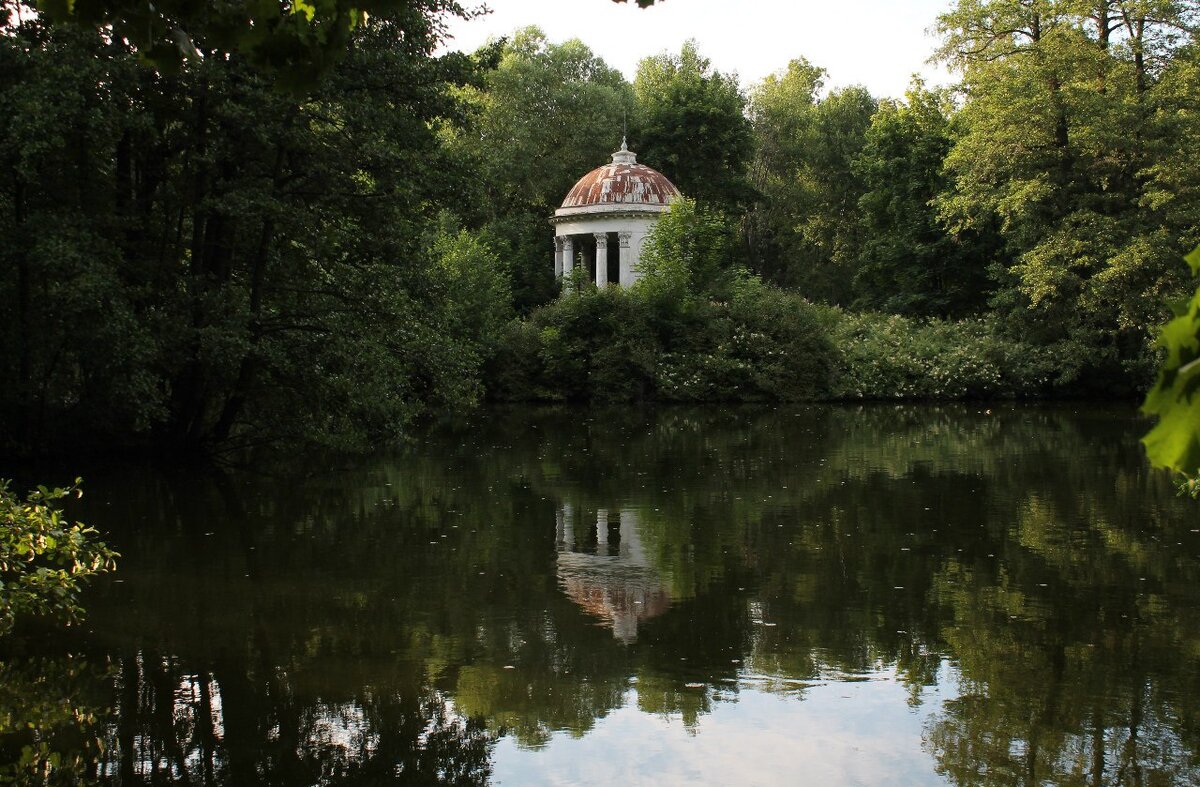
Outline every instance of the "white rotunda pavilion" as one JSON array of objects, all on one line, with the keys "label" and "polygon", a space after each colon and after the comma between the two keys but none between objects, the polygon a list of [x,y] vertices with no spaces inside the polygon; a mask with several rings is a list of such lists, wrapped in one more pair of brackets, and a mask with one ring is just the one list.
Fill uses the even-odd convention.
[{"label": "white rotunda pavilion", "polygon": [[581,178],[569,192],[550,222],[555,226],[554,267],[556,278],[570,277],[578,256],[592,281],[602,287],[615,279],[623,288],[632,285],[639,277],[639,260],[646,235],[680,192],[665,176],[652,168],[638,163],[623,139],[620,150],[612,154],[612,162],[596,169]]}]

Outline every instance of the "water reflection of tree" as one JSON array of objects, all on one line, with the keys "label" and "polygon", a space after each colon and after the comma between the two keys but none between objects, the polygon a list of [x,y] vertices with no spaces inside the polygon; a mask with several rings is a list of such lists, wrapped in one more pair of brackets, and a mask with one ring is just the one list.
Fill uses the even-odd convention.
[{"label": "water reflection of tree", "polygon": [[487,779],[491,738],[479,723],[460,717],[442,693],[422,687],[364,686],[361,695],[340,699],[312,692],[304,676],[285,673],[276,666],[265,677],[239,663],[214,663],[212,672],[191,673],[180,659],[147,658],[141,653],[122,659],[116,724],[111,729],[98,770],[122,784],[368,784],[381,782],[479,784]]},{"label": "water reflection of tree", "polygon": [[104,670],[73,654],[59,658],[34,657],[24,653],[27,643],[23,637],[6,641],[0,665],[0,784],[81,784],[93,768],[95,759],[103,749],[100,737],[103,694],[96,686],[106,678]]},{"label": "water reflection of tree", "polygon": [[[127,783],[161,780],[206,783],[371,783],[370,775],[395,774],[415,783],[479,783],[487,780],[491,745],[497,734],[514,733],[527,745],[538,745],[557,729],[585,732],[607,711],[621,705],[628,672],[604,653],[608,635],[569,612],[555,582],[553,532],[544,541],[512,523],[553,519],[553,507],[529,494],[504,494],[502,507],[477,499],[491,477],[455,476],[464,493],[450,489],[443,469],[430,479],[417,464],[341,480],[344,485],[308,483],[287,497],[230,485],[159,481],[126,511],[105,511],[113,521],[158,502],[152,520],[176,523],[171,532],[137,529],[124,536],[137,542],[121,579],[91,603],[100,646],[116,652],[122,675],[117,687],[118,721],[109,736],[111,754],[103,766]],[[546,624],[566,617],[575,627]]]},{"label": "water reflection of tree", "polygon": [[[653,414],[512,413],[440,438],[408,456],[280,488],[248,476],[231,483],[149,480],[91,518],[101,524],[148,514],[158,526],[125,531],[123,579],[93,605],[100,648],[120,656],[122,719],[111,732],[114,768],[149,761],[130,740],[152,748],[162,765],[183,761],[195,781],[269,782],[290,775],[351,783],[402,764],[405,773],[456,780],[485,777],[490,741],[509,732],[527,746],[540,746],[557,730],[581,736],[635,690],[640,708],[695,723],[752,672],[761,687],[801,695],[811,680],[892,668],[910,685],[915,703],[948,659],[956,666],[963,695],[940,709],[927,731],[927,746],[944,774],[960,783],[1087,779],[1099,783],[1149,777],[1188,779],[1198,747],[1195,712],[1186,701],[1198,687],[1197,562],[1165,483],[1145,470],[1136,447],[1137,425],[1051,409],[873,408],[674,410]],[[560,590],[554,523],[563,502],[582,512],[637,510],[645,556],[673,601],[669,609],[639,622],[636,642],[623,646]]]},{"label": "water reflection of tree", "polygon": [[[546,484],[579,500],[629,497],[657,514],[646,519],[661,574],[672,578],[674,595],[698,595],[696,607],[715,604],[712,582],[723,576],[748,576],[760,604],[740,621],[753,669],[784,678],[773,685],[793,691],[794,679],[892,666],[915,688],[933,683],[944,658],[956,663],[963,693],[930,724],[928,744],[943,773],[960,782],[1198,782],[1195,697],[1200,663],[1197,553],[1183,548],[1187,514],[1165,497],[1165,479],[1147,471],[1136,444],[1136,424],[1111,412],[1078,414],[1050,409],[943,410],[886,407],[863,411],[762,412],[755,415],[671,414],[643,439],[603,418],[619,452],[588,428],[589,440],[542,452],[559,456],[562,470]],[[624,451],[650,458],[655,480],[648,484],[615,459]],[[671,696],[655,670],[654,696]]]}]

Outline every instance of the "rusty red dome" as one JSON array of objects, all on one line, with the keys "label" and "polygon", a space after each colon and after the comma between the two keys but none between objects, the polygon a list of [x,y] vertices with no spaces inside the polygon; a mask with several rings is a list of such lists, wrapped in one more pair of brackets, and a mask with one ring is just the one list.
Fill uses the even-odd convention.
[{"label": "rusty red dome", "polygon": [[583,212],[588,208],[650,210],[658,211],[665,210],[671,200],[681,195],[676,186],[662,174],[650,167],[636,163],[636,155],[628,149],[627,144],[623,141],[621,150],[614,153],[612,163],[596,168],[580,179],[566,196],[557,214]]}]

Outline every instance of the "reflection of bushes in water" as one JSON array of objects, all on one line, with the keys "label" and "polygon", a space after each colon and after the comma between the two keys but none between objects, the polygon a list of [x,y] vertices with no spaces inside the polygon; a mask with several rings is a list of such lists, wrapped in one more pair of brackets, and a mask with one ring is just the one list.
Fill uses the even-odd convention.
[{"label": "reflection of bushes in water", "polygon": [[105,680],[105,675],[83,659],[71,656],[35,658],[16,656],[0,660],[0,784],[37,784],[70,785],[83,783],[102,747],[100,741],[102,706],[95,689]]},{"label": "reflection of bushes in water", "polygon": [[536,662],[517,665],[499,665],[492,663],[465,665],[459,671],[453,694],[456,705],[462,712],[480,720],[496,734],[512,734],[522,747],[541,748],[549,742],[554,732],[565,731],[577,738],[582,737],[611,711],[621,707],[628,684],[623,670],[607,674],[593,670],[582,671],[572,678],[568,669]]},{"label": "reflection of bushes in water", "polygon": [[[1037,567],[1013,561],[1002,570],[973,569],[952,561],[935,579],[935,600],[949,612],[943,635],[960,668],[959,697],[949,701],[928,721],[924,746],[937,760],[938,771],[958,784],[1069,783],[1123,784],[1132,783],[1192,784],[1200,782],[1200,730],[1192,703],[1197,691],[1196,628],[1181,632],[1174,618],[1181,608],[1133,592],[1097,594],[1097,587],[1115,587],[1112,565],[1096,567],[1097,581],[1063,587],[1053,571],[1042,575],[1050,583],[1016,582],[1013,577]],[[1080,563],[1107,557],[1093,552],[1077,558]],[[1165,614],[1155,620],[1154,608]]]},{"label": "reflection of bushes in water", "polygon": [[[467,468],[464,463],[408,462],[292,485],[273,480],[196,495],[182,483],[176,494],[155,496],[181,504],[160,513],[164,520],[178,523],[177,530],[137,531],[142,547],[130,551],[123,582],[94,604],[98,636],[124,649],[129,642],[151,642],[176,656],[167,675],[149,662],[133,663],[135,681],[156,686],[163,703],[171,700],[170,686],[210,672],[225,713],[248,708],[255,717],[240,724],[246,735],[263,737],[280,716],[321,717],[318,701],[372,717],[369,698],[393,696],[402,704],[437,687],[439,696],[452,700],[456,715],[448,723],[489,736],[516,730],[530,746],[556,729],[587,731],[597,718],[621,704],[628,669],[622,658],[613,659],[611,635],[571,615],[572,604],[557,591],[554,573],[553,506],[530,493],[481,496],[480,489],[497,482],[498,467]],[[265,772],[280,773],[299,748],[314,749],[315,721],[283,741],[263,742],[278,758],[261,763]],[[505,683],[471,682],[472,674],[514,663],[529,680],[517,693],[505,691]],[[527,522],[536,523],[544,509],[548,552],[534,547]],[[148,733],[155,720],[198,714],[140,710]],[[280,692],[292,694],[286,703],[258,708]],[[271,683],[277,670],[287,676],[277,688]],[[125,612],[131,605],[140,611],[135,620]],[[199,687],[186,690],[189,696],[202,697]],[[543,687],[526,697],[528,684]]]},{"label": "reflection of bushes in water", "polygon": [[[954,658],[977,691],[991,697],[994,686],[1038,699],[1038,663],[1053,662],[1056,648],[1044,626],[1072,622],[1063,638],[1068,672],[1085,660],[1098,661],[1075,676],[1069,705],[1095,705],[1095,717],[1064,715],[1036,721],[1038,771],[1051,774],[1097,721],[1118,739],[1122,723],[1144,736],[1165,718],[1180,720],[1168,738],[1194,753],[1198,742],[1184,707],[1196,661],[1181,654],[1196,651],[1193,588],[1200,586],[1195,558],[1173,545],[1183,522],[1165,479],[1145,468],[1136,443],[1139,425],[1128,417],[1051,408],[916,408],[880,407],[696,415],[705,425],[691,431],[688,412],[665,411],[634,426],[592,415],[586,437],[538,451],[559,456],[558,471],[543,487],[581,502],[618,499],[636,502],[643,511],[644,539],[660,573],[672,579],[672,593],[704,607],[712,578],[737,571],[756,587],[764,616],[778,625],[754,631],[751,654],[756,671],[799,678],[831,670],[861,671],[892,663],[914,686],[933,684],[943,658]],[[984,565],[993,573],[978,590],[1002,605],[1003,613],[947,629],[945,620],[971,608],[971,598],[943,594],[944,573],[957,565]],[[1140,669],[1113,654],[1113,641],[1128,651],[1130,620],[1140,620],[1137,637],[1146,665]],[[640,461],[626,470],[606,457],[623,454],[648,458],[662,472],[643,484]],[[1131,699],[1145,685],[1160,721],[1137,721]],[[1011,620],[1036,613],[1051,622],[1022,628]],[[1174,766],[1146,761],[1140,767],[1167,772]],[[1101,685],[1113,686],[1114,697],[1095,699]],[[680,429],[656,429],[663,417],[681,425]],[[1011,706],[1016,717],[1029,718],[1028,706]],[[756,463],[748,471],[739,457],[742,450]],[[999,676],[1004,664],[1024,665]],[[548,443],[554,430],[537,430]]]},{"label": "reflection of bushes in water", "polygon": [[926,743],[943,773],[962,784],[1003,784],[1015,778],[1043,783],[1069,783],[1087,778],[1095,783],[1196,783],[1200,778],[1200,725],[1190,704],[1200,688],[1196,657],[1200,652],[1200,613],[1192,599],[1200,574],[1195,557],[1181,550],[1172,534],[1186,519],[1149,519],[1129,501],[1146,492],[1130,485],[1128,475],[1117,475],[1109,495],[1051,495],[1035,488],[1018,501],[1004,539],[997,544],[1006,551],[1003,563],[947,559],[933,579],[933,599],[945,612],[942,634],[961,671],[962,697],[946,705],[930,724]]},{"label": "reflection of bushes in water", "polygon": [[[316,684],[294,695],[289,707],[258,712],[316,714],[317,696],[332,707],[361,707],[360,685],[406,664],[394,686],[431,685],[495,734],[513,731],[525,745],[538,745],[557,729],[580,734],[621,702],[628,675],[636,674],[646,710],[698,718],[709,706],[707,697],[747,660],[763,676],[796,679],[894,668],[915,691],[934,682],[945,659],[954,659],[983,694],[994,691],[992,672],[1011,659],[1004,642],[1042,663],[1058,648],[1043,626],[1015,627],[1005,614],[975,614],[973,598],[944,590],[952,566],[969,567],[981,595],[1005,588],[1071,626],[1060,638],[1068,655],[1101,641],[1121,640],[1129,617],[1139,616],[1145,684],[1162,718],[1188,718],[1168,684],[1196,666],[1178,645],[1194,637],[1195,560],[1166,546],[1178,525],[1168,483],[1145,468],[1136,444],[1139,424],[1118,414],[1035,408],[795,407],[758,407],[583,410],[565,407],[487,413],[479,423],[433,435],[410,455],[299,483],[234,484],[200,504],[184,490],[154,497],[179,503],[159,515],[180,525],[173,533],[144,528],[124,574],[141,622],[128,622],[126,595],[95,605],[119,641],[164,641],[197,675],[209,669],[215,642],[243,643],[231,657],[252,683],[284,664],[292,686]],[[648,556],[678,602],[640,628],[637,646],[624,648],[565,597],[556,585],[554,522],[559,500],[583,512],[634,506]],[[1136,681],[1118,659],[1102,656],[1092,685],[1113,685],[1117,697],[1131,697]],[[1116,719],[1126,712],[1074,678],[1075,704],[1092,701]],[[1099,588],[1113,598],[1104,605],[1082,603]],[[1081,736],[1076,716],[1060,723]]]}]

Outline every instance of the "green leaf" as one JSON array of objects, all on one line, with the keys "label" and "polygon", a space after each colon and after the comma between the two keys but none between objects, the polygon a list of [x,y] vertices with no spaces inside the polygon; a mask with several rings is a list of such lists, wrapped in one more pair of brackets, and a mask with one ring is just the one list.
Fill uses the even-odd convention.
[{"label": "green leaf", "polygon": [[1195,275],[1200,275],[1200,246],[1196,246],[1185,258]]},{"label": "green leaf", "polygon": [[[1200,287],[1186,308],[1160,330],[1159,343],[1167,352],[1156,384],[1147,396],[1142,409],[1146,413],[1159,416],[1159,421],[1143,440],[1149,458],[1154,465],[1172,469],[1190,476],[1200,474],[1200,365],[1197,361],[1200,356]],[[1195,268],[1200,265],[1200,248],[1189,255],[1189,263]]]},{"label": "green leaf", "polygon": [[1157,425],[1142,439],[1148,455],[1155,465],[1191,474],[1200,469],[1200,433],[1196,430],[1200,421],[1200,397],[1192,397],[1190,401],[1174,402],[1162,410]]},{"label": "green leaf", "polygon": [[292,14],[303,13],[306,17],[307,21],[311,23],[315,16],[317,11],[316,6],[304,0],[295,0],[292,7]]}]

